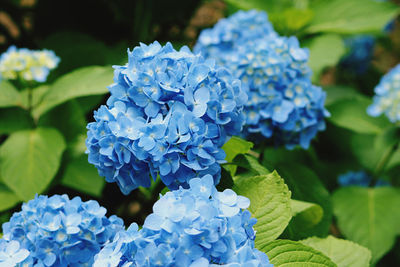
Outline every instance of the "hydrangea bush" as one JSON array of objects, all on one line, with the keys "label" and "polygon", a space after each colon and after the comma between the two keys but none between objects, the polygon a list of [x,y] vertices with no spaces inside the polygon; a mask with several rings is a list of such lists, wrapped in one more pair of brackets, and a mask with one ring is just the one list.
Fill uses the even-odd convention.
[{"label": "hydrangea bush", "polygon": [[390,121],[394,123],[400,120],[400,65],[398,65],[384,75],[378,85],[374,88],[375,94],[373,98],[373,103],[368,107],[367,112],[370,116],[376,117],[382,115],[380,114],[385,114]]},{"label": "hydrangea bush", "polygon": [[14,80],[21,79],[19,80],[28,81],[45,82],[49,73],[52,69],[56,68],[60,60],[53,51],[44,49],[45,50],[31,50],[26,48],[22,48],[18,49],[14,46],[10,46],[7,51],[0,56],[0,78]]},{"label": "hydrangea bush", "polygon": [[13,263],[20,263],[24,266],[91,266],[94,257],[106,243],[112,241],[116,233],[124,228],[122,219],[114,215],[106,217],[106,208],[99,206],[97,201],[91,200],[84,203],[78,196],[70,200],[67,195],[56,195],[49,197],[41,195],[22,205],[22,210],[13,214],[9,222],[3,223],[3,239],[0,243],[0,249],[5,244],[5,250],[0,253],[0,264]]},{"label": "hydrangea bush", "polygon": [[239,11],[228,18],[220,21],[211,29],[204,30],[200,35],[194,51],[203,55],[207,58],[216,59],[219,65],[229,67],[235,76],[241,80],[244,88],[248,94],[249,99],[245,106],[244,113],[246,117],[245,135],[260,133],[265,137],[273,137],[278,144],[283,144],[290,149],[298,145],[304,148],[308,148],[311,140],[317,132],[325,129],[324,117],[329,115],[324,105],[326,95],[321,88],[313,85],[310,80],[311,71],[307,64],[309,55],[307,50],[300,47],[296,37],[282,37],[275,33],[265,13],[252,10],[247,12]]},{"label": "hydrangea bush", "polygon": [[246,209],[250,204],[249,199],[238,195],[230,189],[220,192],[215,189],[213,176],[207,175],[200,178],[194,178],[189,181],[190,187],[186,189],[180,188],[174,191],[168,192],[154,204],[152,213],[146,219],[142,229],[138,230],[137,224],[132,224],[127,231],[119,232],[113,241],[105,246],[95,258],[94,267],[129,266],[220,266],[252,266],[256,267],[271,266],[266,255],[254,248],[255,233],[252,226],[257,222]]},{"label": "hydrangea bush", "polygon": [[162,181],[171,189],[176,189],[179,185],[186,186],[192,177],[212,174],[216,185],[220,180],[220,165],[224,160],[225,154],[221,147],[226,142],[228,137],[240,133],[244,119],[241,112],[247,97],[240,84],[225,68],[216,67],[212,60],[206,61],[201,56],[192,54],[188,48],[184,47],[179,51],[174,50],[170,42],[163,46],[156,42],[147,46],[142,44],[129,53],[129,62],[124,66],[115,66],[114,83],[109,88],[111,95],[107,102],[107,106],[103,106],[93,114],[96,121],[88,124],[88,136],[86,143],[89,155],[89,162],[96,166],[101,176],[105,176],[108,182],[117,182],[122,192],[127,194],[139,186],[150,187],[150,173],[154,180],[159,175]]}]

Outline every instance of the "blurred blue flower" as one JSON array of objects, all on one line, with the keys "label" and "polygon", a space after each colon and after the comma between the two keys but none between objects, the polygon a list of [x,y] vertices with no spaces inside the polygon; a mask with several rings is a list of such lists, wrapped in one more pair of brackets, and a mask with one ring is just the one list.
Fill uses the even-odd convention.
[{"label": "blurred blue flower", "polygon": [[250,201],[246,198],[238,195],[233,191],[229,189],[219,193],[214,186],[214,179],[210,174],[200,178],[194,178],[189,181],[189,188],[184,190],[181,186],[178,190],[168,192],[154,204],[152,213],[146,219],[142,229],[138,231],[138,225],[132,224],[127,231],[118,232],[113,241],[106,245],[95,257],[94,267],[128,266],[172,266],[184,267],[191,266],[244,266],[267,267],[273,265],[269,263],[268,256],[254,248],[255,233],[252,226],[257,222],[246,209],[250,205]]},{"label": "blurred blue flower", "polygon": [[19,79],[27,81],[45,82],[49,73],[52,69],[56,68],[60,60],[53,51],[44,49],[45,50],[31,50],[24,48],[18,49],[14,46],[10,46],[7,51],[0,55],[0,77],[12,80]]},{"label": "blurred blue flower", "polygon": [[367,113],[371,116],[376,117],[382,114],[386,115],[390,121],[394,123],[400,121],[400,64],[391,70],[385,75],[382,78],[378,85],[374,88],[375,94],[373,98],[373,102],[367,109]]},{"label": "blurred blue flower", "polygon": [[25,261],[25,260],[29,255],[30,254],[28,250],[21,247],[19,242],[14,240],[9,241],[2,239],[0,239],[0,267],[10,267],[17,266],[17,264],[22,263]]},{"label": "blurred blue flower", "polygon": [[[372,178],[367,172],[363,171],[349,171],[349,172],[342,174],[338,176],[338,182],[340,186],[358,186],[367,187],[371,184]],[[390,185],[389,183],[381,179],[379,179],[375,184],[376,187],[382,186],[386,186]]]},{"label": "blurred blue flower", "polygon": [[108,182],[117,182],[122,192],[127,194],[139,186],[149,187],[151,183],[150,176],[154,179],[159,175],[162,181],[171,189],[176,189],[180,186],[187,187],[190,179],[208,174],[213,175],[215,184],[220,180],[220,163],[224,162],[225,155],[221,147],[230,136],[240,134],[244,121],[242,110],[248,96],[241,88],[240,81],[234,78],[226,69],[214,66],[214,62],[204,60],[200,55],[195,55],[185,46],[179,51],[174,50],[170,42],[162,47],[157,41],[147,46],[143,44],[128,52],[129,62],[124,66],[115,66],[114,83],[109,88],[111,95],[107,102],[107,106],[102,106],[94,114],[95,122],[88,124],[87,152],[89,156],[89,162],[96,166],[100,175],[105,177]]},{"label": "blurred blue flower", "polygon": [[368,35],[356,35],[349,37],[345,38],[344,41],[347,51],[346,55],[341,59],[340,65],[346,69],[354,72],[357,74],[362,74],[366,72],[369,66],[372,59],[375,42],[375,37]]},{"label": "blurred blue flower", "polygon": [[324,108],[325,94],[320,87],[312,85],[310,80],[311,71],[307,64],[309,55],[308,50],[300,48],[299,43],[296,37],[282,37],[275,33],[269,21],[265,12],[252,10],[247,12],[240,11],[225,19],[220,20],[213,28],[204,30],[200,35],[194,51],[203,55],[207,58],[215,59],[219,65],[228,67],[235,76],[241,80],[243,88],[247,91],[249,100],[245,105],[244,111],[246,119],[244,135],[250,136],[259,133],[266,137],[273,137],[278,144],[283,144],[290,149],[297,145],[307,149],[311,140],[317,132],[325,129],[324,117],[330,115]]},{"label": "blurred blue flower", "polygon": [[[3,239],[0,239],[0,266],[15,266],[13,265],[2,265],[2,261],[9,262],[13,259],[15,264],[23,261],[29,266],[91,266],[94,257],[106,243],[112,241],[116,233],[124,229],[123,220],[114,215],[108,218],[105,215],[106,209],[102,207],[95,201],[91,200],[83,203],[80,198],[76,197],[70,200],[67,195],[55,195],[51,197],[43,196],[37,196],[32,200],[22,205],[22,211],[14,213],[9,222],[3,223]],[[6,243],[5,251],[3,248]]]}]

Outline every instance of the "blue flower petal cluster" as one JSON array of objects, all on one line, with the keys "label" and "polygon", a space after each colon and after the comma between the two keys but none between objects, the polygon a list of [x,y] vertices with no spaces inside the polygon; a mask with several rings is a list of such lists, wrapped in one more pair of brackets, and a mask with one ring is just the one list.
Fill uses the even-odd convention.
[{"label": "blue flower petal cluster", "polygon": [[24,261],[29,255],[30,254],[28,250],[21,248],[20,244],[19,242],[14,240],[10,241],[7,241],[3,239],[0,239],[0,267],[12,267],[24,262]]},{"label": "blue flower petal cluster", "polygon": [[372,59],[375,42],[375,37],[368,35],[358,35],[354,36],[348,37],[343,40],[348,51],[346,55],[341,59],[340,66],[348,70],[350,70],[357,74],[362,74],[366,72],[370,64]]},{"label": "blue flower petal cluster", "polygon": [[271,266],[266,255],[254,248],[255,233],[252,226],[257,222],[246,209],[250,203],[248,199],[238,195],[230,189],[220,192],[215,189],[213,176],[207,175],[201,178],[194,178],[189,181],[189,189],[180,188],[174,191],[168,192],[153,205],[153,213],[146,218],[143,228],[139,230],[137,224],[132,224],[127,231],[122,231],[117,234],[113,242],[106,245],[95,257],[94,267],[129,266],[139,266],[144,267],[163,266],[192,267],[221,266],[219,265],[234,267],[244,266],[263,267]]},{"label": "blue flower petal cluster", "polygon": [[373,102],[367,109],[367,113],[371,116],[375,117],[379,116],[384,113],[390,121],[394,123],[400,120],[400,64],[391,70],[385,75],[382,78],[378,85],[374,88],[375,94],[373,98]]},{"label": "blue flower petal cluster", "polygon": [[200,55],[195,55],[185,46],[179,51],[174,50],[170,42],[162,47],[157,41],[147,46],[143,44],[128,52],[129,62],[124,66],[115,66],[114,83],[109,88],[111,95],[107,102],[107,106],[101,106],[94,114],[95,122],[88,124],[88,136],[86,143],[89,162],[96,166],[101,176],[105,176],[108,182],[117,182],[122,192],[127,194],[139,186],[149,187],[151,182],[150,175],[155,179],[159,175],[164,183],[172,190],[180,186],[187,187],[190,178],[210,174],[214,176],[215,183],[219,183],[220,173],[220,163],[224,161],[225,155],[221,148],[229,136],[240,134],[244,120],[242,112],[243,106],[247,99],[246,93],[242,90],[240,81],[234,78],[226,69],[214,66],[214,62],[204,60]]},{"label": "blue flower petal cluster", "polygon": [[[363,171],[350,171],[346,173],[342,174],[338,176],[338,182],[340,186],[357,186],[368,187],[372,181],[372,177],[366,172],[362,170]],[[389,183],[381,179],[380,179],[376,182],[375,187],[383,186],[387,186],[390,185]]]},{"label": "blue flower petal cluster", "polygon": [[[309,56],[308,50],[300,48],[297,38],[293,37],[282,37],[274,32],[265,13],[253,10],[248,12],[240,11],[228,18],[220,21],[211,29],[204,30],[200,35],[194,51],[203,55],[207,58],[215,59],[219,65],[228,67],[236,77],[242,81],[242,85],[248,95],[249,100],[246,104],[244,111],[246,118],[245,135],[251,135],[259,133],[268,138],[273,137],[278,144],[283,144],[290,149],[298,145],[306,149],[317,132],[325,129],[324,117],[330,114],[324,109],[325,93],[321,88],[313,85],[310,80],[311,71],[307,64]],[[222,33],[226,33],[230,38],[226,38]]]},{"label": "blue flower petal cluster", "polygon": [[[9,222],[3,224],[3,239],[10,244],[16,241],[20,244],[19,252],[15,244],[10,251],[22,259],[21,254],[26,255],[25,250],[29,251],[29,256],[23,261],[29,266],[91,266],[93,262],[94,257],[104,245],[112,240],[117,232],[124,229],[123,220],[114,215],[108,218],[105,215],[107,210],[103,207],[99,206],[98,202],[91,200],[84,203],[78,196],[70,200],[67,195],[56,195],[49,197],[41,195],[30,201],[22,205],[22,211],[14,213]],[[0,263],[1,261],[1,251],[0,253]]]},{"label": "blue flower petal cluster", "polygon": [[28,81],[45,82],[49,73],[52,69],[56,68],[60,60],[53,51],[44,49],[45,50],[31,50],[24,48],[18,49],[14,46],[10,46],[7,51],[3,53],[0,57],[0,76],[1,78],[13,80],[18,79]]}]

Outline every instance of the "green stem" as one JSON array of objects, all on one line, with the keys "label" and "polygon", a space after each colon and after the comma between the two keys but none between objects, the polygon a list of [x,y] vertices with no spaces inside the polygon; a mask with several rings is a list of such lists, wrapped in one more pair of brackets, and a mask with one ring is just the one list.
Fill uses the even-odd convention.
[{"label": "green stem", "polygon": [[28,110],[31,114],[32,106],[32,89],[30,86],[27,88],[28,92]]},{"label": "green stem", "polygon": [[390,150],[386,151],[386,152],[378,163],[374,171],[374,180],[371,182],[375,183],[376,181],[381,175],[385,169],[387,165],[390,161],[392,157],[398,148],[399,146],[400,141],[397,141],[391,148]]}]

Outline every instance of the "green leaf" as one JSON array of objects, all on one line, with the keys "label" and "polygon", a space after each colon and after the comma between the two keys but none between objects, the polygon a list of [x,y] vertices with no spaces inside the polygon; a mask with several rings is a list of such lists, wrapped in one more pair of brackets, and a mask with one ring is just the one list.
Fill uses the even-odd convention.
[{"label": "green leaf", "polygon": [[307,237],[315,235],[318,236],[324,236],[328,234],[332,219],[332,206],[329,193],[313,171],[302,165],[294,163],[282,163],[277,165],[277,171],[281,174],[292,193],[293,199],[315,203],[321,206],[323,210],[323,216],[320,222],[312,228],[302,228],[301,232],[297,231],[292,227],[288,227],[287,233],[291,239],[303,239]]},{"label": "green leaf", "polygon": [[61,180],[61,184],[67,186],[76,190],[90,195],[96,197],[100,197],[105,183],[105,179],[99,176],[97,170],[93,165],[88,162],[87,155],[83,154],[69,162],[67,166],[64,174]]},{"label": "green leaf", "polygon": [[365,98],[364,96],[351,87],[339,85],[335,85],[331,86],[327,86],[323,88],[327,95],[325,102],[325,105],[328,106],[340,100],[346,99],[350,99]]},{"label": "green leaf", "polygon": [[243,168],[247,170],[244,174],[240,174],[236,176],[233,177],[234,181],[240,178],[244,175],[249,176],[261,175],[265,175],[270,173],[270,171],[259,163],[257,158],[254,157],[250,155],[242,154],[237,155],[233,161],[233,163],[237,166]]},{"label": "green leaf", "polygon": [[331,259],[339,267],[362,267],[369,266],[371,257],[371,252],[366,248],[356,243],[346,240],[335,238],[337,237],[329,236],[327,238],[323,238],[313,237],[300,241],[300,242],[313,248],[323,253]]},{"label": "green leaf", "polygon": [[[225,160],[229,163],[231,163],[235,157],[239,154],[243,154],[248,153],[253,146],[253,143],[247,141],[238,137],[234,136],[228,140],[229,141],[225,143],[222,148],[225,152],[226,156]],[[225,167],[230,171],[231,175],[234,175],[236,171],[236,166],[234,165],[230,165]]]},{"label": "green leaf", "polygon": [[276,267],[284,266],[287,267],[304,267],[308,266],[323,267],[336,267],[337,265],[333,262],[325,255],[309,246],[303,244],[299,242],[287,240],[276,240],[272,242],[263,246],[259,249],[267,254],[270,262]]},{"label": "green leaf", "polygon": [[16,194],[9,189],[3,184],[0,184],[0,212],[4,211],[13,207],[19,202],[20,202],[20,200]]},{"label": "green leaf", "polygon": [[248,197],[251,202],[249,209],[252,214],[258,221],[254,228],[257,232],[257,237],[255,241],[256,247],[262,246],[277,238],[284,230],[288,224],[291,218],[290,192],[283,180],[276,171],[275,171],[267,175],[263,175],[244,178],[235,181],[234,190],[240,195]]},{"label": "green leaf", "polygon": [[27,130],[16,132],[10,135],[0,148],[0,175],[3,179],[4,183],[12,190],[23,200],[28,200],[34,197],[36,193],[40,194],[45,190],[57,172],[60,164],[62,154],[65,148],[65,142],[63,137],[56,129],[46,128],[38,128],[33,130]]},{"label": "green leaf", "polygon": [[78,69],[61,77],[50,86],[48,93],[44,95],[42,102],[32,111],[35,118],[39,118],[44,113],[58,105],[74,98],[92,95],[104,94],[108,92],[107,86],[113,82],[113,69],[109,66],[104,67],[98,66],[91,66]]},{"label": "green leaf", "polygon": [[34,127],[34,122],[28,111],[25,110],[20,108],[14,107],[10,108],[8,108],[0,109],[0,134],[9,134],[20,130],[29,129]]},{"label": "green leaf", "polygon": [[71,100],[56,107],[45,114],[39,119],[38,125],[45,127],[53,127],[59,130],[64,136],[67,142],[74,140],[77,136],[82,134],[86,135],[86,127],[87,123],[84,116],[80,106],[76,100]]},{"label": "green leaf", "polygon": [[21,97],[17,89],[9,82],[5,80],[0,80],[0,107],[8,107],[21,105]]},{"label": "green leaf", "polygon": [[311,7],[314,12],[314,18],[304,32],[311,33],[326,32],[346,34],[355,34],[375,32],[381,32],[385,25],[395,17],[399,12],[399,7],[393,3],[370,0],[332,0],[328,1],[314,1],[317,3]]},{"label": "green leaf", "polygon": [[353,241],[370,249],[372,253],[372,263],[376,263],[379,259],[389,251],[395,242],[395,239],[398,232],[400,217],[399,206],[400,208],[400,190],[392,187],[364,188],[360,187],[344,187],[336,191],[333,195],[334,213],[337,219],[338,225],[341,232],[345,237]]},{"label": "green leaf", "polygon": [[292,227],[292,231],[304,231],[301,229],[307,229],[312,227],[319,223],[323,217],[323,211],[322,207],[317,204],[303,201],[296,200],[292,199],[291,201],[292,215],[292,219],[288,227]]},{"label": "green leaf", "polygon": [[310,54],[309,65],[313,72],[313,80],[318,81],[320,76],[325,68],[335,66],[337,65],[341,58],[346,52],[342,38],[338,35],[334,34],[325,34],[313,38],[305,45],[309,48]]},{"label": "green leaf", "polygon": [[370,99],[363,97],[365,98],[350,99],[346,99],[338,101],[326,108],[331,112],[331,117],[328,118],[329,121],[336,125],[350,130],[358,133],[371,134],[376,134],[382,132],[386,127],[390,126],[390,122],[386,118],[382,117],[376,118],[369,116],[366,112],[367,107],[372,103]]}]

